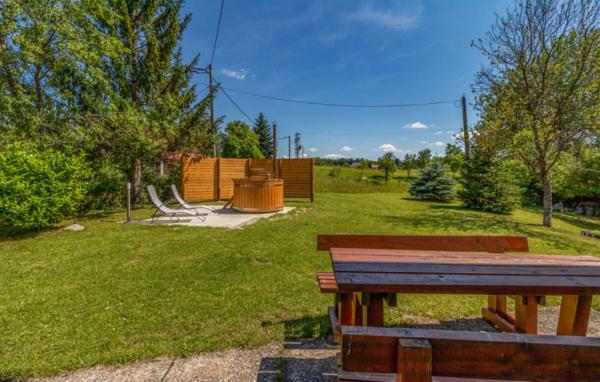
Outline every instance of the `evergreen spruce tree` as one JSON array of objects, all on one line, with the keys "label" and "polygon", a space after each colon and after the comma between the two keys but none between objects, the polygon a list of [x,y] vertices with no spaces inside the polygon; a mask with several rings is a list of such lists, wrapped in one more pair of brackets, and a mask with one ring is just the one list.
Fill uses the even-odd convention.
[{"label": "evergreen spruce tree", "polygon": [[419,178],[412,182],[409,192],[414,198],[425,200],[442,201],[449,201],[454,198],[455,194],[453,188],[455,182],[452,178],[446,175],[447,170],[444,166],[437,162],[433,162],[430,166],[421,171]]},{"label": "evergreen spruce tree", "polygon": [[255,120],[254,123],[253,130],[257,137],[258,137],[260,150],[265,158],[270,158],[273,154],[273,142],[272,129],[268,121],[262,111]]}]

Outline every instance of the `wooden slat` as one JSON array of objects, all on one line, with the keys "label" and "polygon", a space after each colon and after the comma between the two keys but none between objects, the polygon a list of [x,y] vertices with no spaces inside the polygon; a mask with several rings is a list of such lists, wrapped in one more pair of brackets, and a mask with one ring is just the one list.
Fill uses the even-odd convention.
[{"label": "wooden slat", "polygon": [[458,275],[436,274],[367,273],[352,272],[335,272],[339,292],[405,293],[440,293],[481,294],[542,295],[595,294],[600,293],[600,278],[581,276],[558,277],[550,276],[494,275],[462,274]]},{"label": "wooden slat", "polygon": [[397,382],[432,382],[432,349],[430,343],[424,339],[401,338],[398,340],[397,373]]},{"label": "wooden slat", "polygon": [[526,236],[442,236],[438,235],[424,236],[389,235],[366,235],[344,234],[335,234],[331,235],[318,235],[317,240],[319,250],[328,250],[333,247],[346,248],[398,249],[431,250],[460,251],[510,252],[528,252],[528,245]]},{"label": "wooden slat", "polygon": [[538,336],[519,334],[470,332],[392,328],[344,327],[342,329],[342,364],[345,371],[381,373],[391,373],[397,370],[398,339],[424,339],[431,343],[433,374],[446,377],[541,380],[554,381],[600,381],[600,338],[562,336]]}]

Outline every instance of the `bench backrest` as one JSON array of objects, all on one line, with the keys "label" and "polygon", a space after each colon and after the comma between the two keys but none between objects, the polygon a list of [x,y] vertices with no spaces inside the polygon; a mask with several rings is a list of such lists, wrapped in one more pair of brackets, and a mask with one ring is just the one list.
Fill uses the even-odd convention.
[{"label": "bench backrest", "polygon": [[515,380],[572,381],[600,381],[600,338],[569,336],[543,336],[508,333],[490,333],[455,331],[393,328],[353,327],[343,326],[342,331],[342,370],[349,372],[398,373],[400,381],[423,381],[430,380],[431,375],[443,377]]},{"label": "bench backrest", "polygon": [[527,236],[464,236],[428,235],[424,236],[414,235],[367,235],[345,234],[317,235],[317,244],[318,250],[328,250],[333,247],[350,248],[387,249],[412,250],[477,251],[500,253],[505,252],[529,252]]}]

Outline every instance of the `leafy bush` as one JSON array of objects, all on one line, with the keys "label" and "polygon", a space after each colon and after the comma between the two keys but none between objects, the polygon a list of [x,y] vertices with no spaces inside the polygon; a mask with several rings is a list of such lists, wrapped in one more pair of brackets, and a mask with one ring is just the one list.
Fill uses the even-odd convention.
[{"label": "leafy bush", "polygon": [[332,167],[329,173],[329,176],[334,177],[339,177],[341,174],[341,168],[339,166],[335,166],[333,167]]},{"label": "leafy bush", "polygon": [[454,198],[455,194],[453,188],[455,183],[453,179],[446,174],[447,170],[444,166],[437,162],[433,162],[430,166],[421,171],[419,178],[412,182],[408,192],[415,198],[424,200],[445,201],[449,201]]},{"label": "leafy bush", "polygon": [[472,158],[465,162],[460,180],[462,188],[458,194],[464,205],[469,208],[503,214],[510,213],[520,201],[521,190],[518,184],[518,177],[514,172],[519,168],[515,168],[510,162],[498,160],[483,154],[479,154],[474,150]]},{"label": "leafy bush", "polygon": [[126,194],[125,189],[127,181],[127,175],[117,165],[109,163],[103,163],[100,168],[96,169],[93,173],[89,187],[89,191],[84,204],[85,209],[107,209],[126,206]]},{"label": "leafy bush", "polygon": [[9,145],[0,152],[0,225],[8,226],[23,229],[38,229],[47,227],[75,213],[83,200],[85,195],[89,170],[85,161],[80,156],[71,156],[49,149],[39,150],[32,146],[18,143]]}]

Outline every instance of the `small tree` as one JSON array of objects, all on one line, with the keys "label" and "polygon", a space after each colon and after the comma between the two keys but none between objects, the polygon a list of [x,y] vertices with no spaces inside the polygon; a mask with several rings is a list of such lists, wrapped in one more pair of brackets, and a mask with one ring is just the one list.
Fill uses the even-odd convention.
[{"label": "small tree", "polygon": [[361,179],[365,176],[364,175],[365,171],[369,169],[369,161],[364,159],[360,161]]},{"label": "small tree", "polygon": [[414,198],[425,200],[445,201],[449,201],[454,198],[455,194],[453,188],[455,182],[452,178],[448,177],[446,168],[438,162],[434,162],[428,167],[421,171],[419,178],[412,182],[409,192]]},{"label": "small tree", "polygon": [[432,158],[432,154],[430,149],[423,149],[417,153],[417,156],[415,162],[417,168],[422,169],[426,168],[429,164]]},{"label": "small tree", "polygon": [[268,121],[262,111],[255,120],[253,128],[254,133],[257,135],[259,143],[259,147],[262,153],[265,158],[269,158],[273,156],[273,142],[272,129]]},{"label": "small tree", "polygon": [[459,171],[463,165],[464,161],[464,155],[462,149],[457,145],[448,143],[445,150],[445,154],[443,158],[442,157],[442,162],[454,173]]},{"label": "small tree", "polygon": [[386,183],[388,182],[390,174],[392,174],[397,171],[397,167],[393,153],[389,152],[385,154],[378,160],[378,161],[385,174],[385,179]]},{"label": "small tree", "polygon": [[458,196],[466,207],[496,213],[510,213],[518,203],[520,198],[520,189],[514,176],[510,172],[506,162],[498,159],[493,155],[481,153],[478,149],[472,147],[470,160],[465,163],[461,175],[460,182],[462,189],[458,192]]},{"label": "small tree", "polygon": [[404,159],[402,162],[402,166],[407,172],[407,178],[410,177],[411,171],[415,168],[416,164],[416,155],[414,154],[406,153]]},{"label": "small tree", "polygon": [[251,130],[248,124],[240,121],[232,121],[226,125],[226,134],[223,146],[223,156],[231,158],[246,158],[259,159],[264,157],[259,147],[259,143],[258,138],[255,133]]}]

